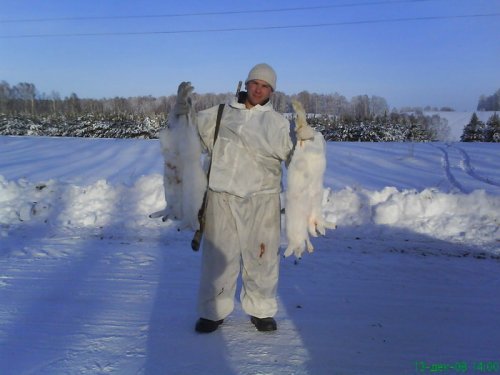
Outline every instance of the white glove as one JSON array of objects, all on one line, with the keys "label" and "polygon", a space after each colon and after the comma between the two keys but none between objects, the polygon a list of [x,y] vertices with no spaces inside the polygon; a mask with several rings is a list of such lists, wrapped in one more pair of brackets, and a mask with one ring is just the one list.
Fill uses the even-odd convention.
[{"label": "white glove", "polygon": [[173,110],[174,114],[178,116],[185,115],[189,113],[191,108],[192,103],[191,100],[190,95],[194,89],[190,82],[181,82],[178,88],[177,98]]},{"label": "white glove", "polygon": [[302,125],[301,127],[296,130],[297,139],[302,141],[306,140],[310,140],[314,138],[315,136],[315,131],[311,126],[307,125]]}]

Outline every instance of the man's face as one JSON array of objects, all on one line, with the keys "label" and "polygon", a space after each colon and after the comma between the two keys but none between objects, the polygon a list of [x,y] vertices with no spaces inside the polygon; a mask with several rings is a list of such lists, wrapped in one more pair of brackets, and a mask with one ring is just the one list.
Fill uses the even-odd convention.
[{"label": "man's face", "polygon": [[257,80],[252,80],[248,82],[246,86],[247,92],[247,96],[246,105],[250,108],[259,104],[263,104],[269,99],[272,92],[272,88],[266,81],[255,79]]}]

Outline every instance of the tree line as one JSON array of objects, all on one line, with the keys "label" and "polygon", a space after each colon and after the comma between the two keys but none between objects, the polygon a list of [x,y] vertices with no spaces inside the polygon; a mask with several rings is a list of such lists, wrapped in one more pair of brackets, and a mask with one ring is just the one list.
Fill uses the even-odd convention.
[{"label": "tree line", "polygon": [[[175,105],[176,95],[156,97],[144,96],[124,98],[82,99],[74,93],[62,99],[55,91],[50,94],[40,94],[33,83],[21,83],[11,86],[6,81],[0,81],[0,135],[29,135],[128,138],[157,138],[159,130],[167,124],[167,115]],[[324,134],[327,140],[336,141],[431,141],[448,139],[449,129],[445,120],[436,115],[426,117],[420,108],[404,108],[399,112],[394,109],[390,111],[386,100],[378,96],[358,95],[349,100],[341,94],[318,94],[305,91],[292,95],[277,91],[273,95],[273,105],[277,111],[286,114],[292,112],[291,103],[292,99],[300,101],[307,112],[314,115],[309,116],[309,122]],[[194,110],[201,110],[232,99],[234,93],[215,94],[211,93],[201,94],[193,93]],[[447,107],[440,110],[453,110]],[[426,108],[433,111],[438,108]]]},{"label": "tree line", "polygon": [[367,142],[423,142],[444,140],[448,138],[450,131],[446,120],[437,115],[426,116],[420,111],[400,113],[394,112],[368,117],[364,119],[343,119],[338,117],[326,116],[309,116],[308,123],[323,134],[326,141]]},{"label": "tree line", "polygon": [[[13,115],[25,114],[46,116],[60,114],[68,116],[76,116],[91,113],[97,115],[138,114],[150,116],[161,115],[170,112],[176,102],[176,95],[156,97],[148,96],[131,97],[127,98],[120,97],[97,99],[88,99],[80,98],[74,93],[62,99],[56,91],[49,94],[40,94],[34,84],[24,82],[11,86],[5,81],[0,81],[0,112],[4,114]],[[389,111],[389,106],[384,98],[378,96],[358,95],[349,100],[344,96],[337,93],[333,94],[317,94],[304,91],[291,96],[277,90],[273,95],[273,106],[279,112],[284,113],[291,112],[291,100],[296,99],[302,103],[306,112],[332,115],[344,118],[355,118],[359,119],[382,114]],[[193,93],[193,103],[197,111],[231,100],[234,94],[230,93],[217,94],[211,93],[201,94]]]},{"label": "tree line", "polygon": [[500,89],[490,96],[482,95],[481,95],[477,106],[477,110],[480,111],[500,111]]}]

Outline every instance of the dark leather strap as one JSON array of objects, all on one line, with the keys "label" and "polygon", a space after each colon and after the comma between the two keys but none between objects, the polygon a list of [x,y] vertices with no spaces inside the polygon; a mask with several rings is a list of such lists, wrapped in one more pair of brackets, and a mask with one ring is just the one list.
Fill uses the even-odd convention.
[{"label": "dark leather strap", "polygon": [[214,136],[214,145],[217,138],[220,127],[221,119],[225,104],[220,104],[218,110],[216,122],[216,124]]},{"label": "dark leather strap", "polygon": [[[203,199],[202,205],[199,210],[198,215],[199,225],[199,229],[195,233],[191,243],[192,250],[198,251],[200,246],[204,230],[205,222],[205,213],[207,205],[208,199],[207,195],[208,191],[208,182],[209,180],[212,161],[210,163],[207,173],[207,188],[204,194]],[[215,129],[214,136],[214,146],[216,141],[220,127],[224,104],[220,104],[218,110]],[[212,156],[213,154],[213,148],[212,150]]]}]

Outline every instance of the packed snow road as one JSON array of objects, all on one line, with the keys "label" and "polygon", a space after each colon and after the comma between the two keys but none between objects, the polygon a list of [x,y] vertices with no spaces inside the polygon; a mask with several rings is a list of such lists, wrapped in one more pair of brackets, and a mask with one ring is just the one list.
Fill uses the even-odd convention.
[{"label": "packed snow road", "polygon": [[291,259],[283,259],[279,294],[280,308],[278,316],[279,330],[273,334],[264,334],[256,331],[239,307],[216,333],[202,337],[194,332],[196,295],[200,256],[189,249],[189,235],[171,228],[160,233],[125,235],[84,233],[80,236],[37,238],[16,236],[17,243],[0,260],[1,273],[0,284],[1,307],[0,312],[0,374],[240,374],[416,374],[417,361],[432,364],[466,361],[471,366],[476,362],[497,361],[500,341],[497,291],[500,285],[498,276],[499,262],[491,259],[439,255],[440,245],[456,253],[466,250],[460,247],[449,249],[449,244],[403,233],[388,233],[376,239],[344,228],[316,241],[316,252],[296,263]]}]

